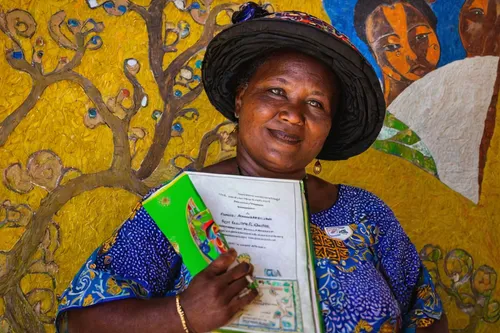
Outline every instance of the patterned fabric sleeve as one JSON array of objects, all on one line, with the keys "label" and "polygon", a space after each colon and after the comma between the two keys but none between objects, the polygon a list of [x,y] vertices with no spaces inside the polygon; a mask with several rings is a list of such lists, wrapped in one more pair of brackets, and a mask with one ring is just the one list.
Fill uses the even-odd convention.
[{"label": "patterned fabric sleeve", "polygon": [[416,328],[427,327],[440,318],[443,311],[442,304],[429,274],[420,259],[417,251],[391,210],[381,202],[385,209],[384,218],[378,222],[378,233],[374,248],[380,264],[379,270],[383,273],[401,308],[403,320],[403,329],[407,332],[414,332]]},{"label": "patterned fabric sleeve", "polygon": [[70,285],[62,294],[56,321],[59,331],[65,332],[67,310],[81,308],[116,300],[131,298],[146,298],[169,295],[174,295],[184,289],[190,278],[180,257],[142,206],[139,204],[132,215],[120,228],[93,253],[76,275]]}]

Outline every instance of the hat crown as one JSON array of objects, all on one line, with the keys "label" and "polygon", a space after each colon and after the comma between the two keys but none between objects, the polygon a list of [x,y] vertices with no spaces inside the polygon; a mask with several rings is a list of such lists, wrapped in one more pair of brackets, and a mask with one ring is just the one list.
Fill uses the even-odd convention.
[{"label": "hat crown", "polygon": [[270,19],[276,19],[297,22],[319,29],[328,33],[347,44],[356,51],[361,54],[348,37],[326,22],[314,16],[304,12],[296,11],[287,11],[272,13],[267,10],[262,6],[259,5],[254,2],[248,2],[241,5],[239,10],[234,13],[232,17],[232,23],[235,24],[249,21],[255,19],[263,18]]},{"label": "hat crown", "polygon": [[232,17],[232,23],[234,24],[244,22],[252,19],[264,17],[271,14],[271,13],[261,6],[253,2],[247,2],[240,6],[239,10],[234,13]]}]

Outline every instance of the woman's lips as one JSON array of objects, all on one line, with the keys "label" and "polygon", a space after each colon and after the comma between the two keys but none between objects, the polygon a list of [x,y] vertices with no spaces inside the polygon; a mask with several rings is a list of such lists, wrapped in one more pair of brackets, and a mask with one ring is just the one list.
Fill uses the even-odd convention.
[{"label": "woman's lips", "polygon": [[295,145],[299,144],[302,140],[299,136],[287,133],[279,130],[269,129],[268,129],[271,135],[279,141],[290,145]]},{"label": "woman's lips", "polygon": [[414,65],[410,70],[410,72],[420,77],[424,76],[428,71],[426,67],[421,65]]}]

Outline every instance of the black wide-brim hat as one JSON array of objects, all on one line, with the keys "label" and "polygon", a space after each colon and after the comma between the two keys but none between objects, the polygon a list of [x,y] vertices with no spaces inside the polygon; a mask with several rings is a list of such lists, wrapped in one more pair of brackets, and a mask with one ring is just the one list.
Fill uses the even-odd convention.
[{"label": "black wide-brim hat", "polygon": [[[236,122],[235,111],[236,77],[241,71],[241,66],[247,64],[253,60],[280,49],[293,49],[317,58],[332,69],[341,83],[341,101],[332,122],[332,127],[322,149],[317,158],[324,160],[344,160],[357,155],[368,149],[378,136],[383,124],[386,110],[384,98],[379,81],[372,67],[362,55],[352,44],[347,37],[325,22],[308,14],[299,12],[285,12],[260,15],[256,15],[256,7],[242,5],[234,24],[221,32],[208,44],[202,67],[202,77],[204,88],[212,105],[227,118]],[[263,12],[259,6],[257,12]]]}]

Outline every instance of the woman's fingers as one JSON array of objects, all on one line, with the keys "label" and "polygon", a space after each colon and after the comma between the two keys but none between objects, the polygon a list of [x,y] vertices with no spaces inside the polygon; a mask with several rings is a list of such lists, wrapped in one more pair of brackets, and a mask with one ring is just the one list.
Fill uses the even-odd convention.
[{"label": "woman's fingers", "polygon": [[205,272],[213,276],[216,276],[224,274],[235,260],[237,255],[235,249],[231,249],[227,252],[222,254],[208,266],[205,270]]},{"label": "woman's fingers", "polygon": [[258,295],[258,291],[254,289],[246,289],[246,292],[240,294],[235,296],[229,303],[229,307],[234,315],[240,311],[244,309],[244,307],[251,303]]},{"label": "woman's fingers", "polygon": [[227,287],[225,291],[225,295],[227,302],[229,302],[235,297],[237,297],[243,294],[247,288],[249,284],[249,283],[245,276],[244,276],[239,279],[233,282]]},{"label": "woman's fingers", "polygon": [[251,276],[253,273],[253,265],[252,265],[248,263],[244,262],[239,264],[233,268],[230,269],[225,273],[221,277],[226,284],[230,284],[234,281],[238,280],[243,277],[247,275]]}]

